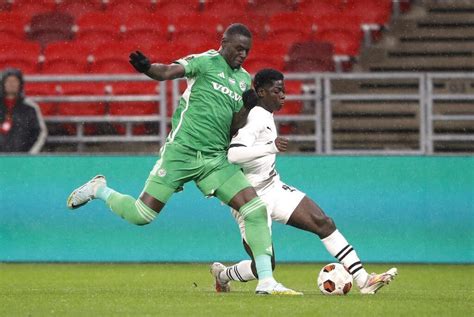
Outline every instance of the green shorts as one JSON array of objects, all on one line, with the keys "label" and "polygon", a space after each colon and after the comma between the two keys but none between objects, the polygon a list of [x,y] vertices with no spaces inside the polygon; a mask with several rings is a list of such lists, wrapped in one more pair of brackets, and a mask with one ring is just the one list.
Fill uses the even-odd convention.
[{"label": "green shorts", "polygon": [[225,152],[214,153],[204,153],[186,148],[178,144],[172,143],[168,143],[160,150],[160,157],[150,173],[145,185],[144,191],[165,204],[173,193],[182,190],[184,184],[190,181],[194,181],[203,194],[207,196],[216,196],[223,202],[227,204],[235,195],[243,189],[252,186],[244,175],[239,166],[229,163]]}]

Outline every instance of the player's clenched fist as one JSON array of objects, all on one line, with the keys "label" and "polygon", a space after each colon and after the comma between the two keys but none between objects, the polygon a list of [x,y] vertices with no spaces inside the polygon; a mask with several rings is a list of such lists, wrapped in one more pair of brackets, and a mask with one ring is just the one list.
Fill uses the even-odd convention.
[{"label": "player's clenched fist", "polygon": [[143,73],[147,72],[150,68],[151,64],[148,58],[139,51],[135,51],[137,52],[132,52],[129,56],[130,60],[129,61],[135,69],[139,72]]},{"label": "player's clenched fist", "polygon": [[258,97],[254,89],[249,89],[242,94],[243,103],[244,107],[248,109],[253,109],[251,108],[255,107],[258,102]]},{"label": "player's clenched fist", "polygon": [[275,140],[275,145],[277,148],[279,152],[286,152],[287,150],[288,143],[288,139],[283,137],[277,137]]}]

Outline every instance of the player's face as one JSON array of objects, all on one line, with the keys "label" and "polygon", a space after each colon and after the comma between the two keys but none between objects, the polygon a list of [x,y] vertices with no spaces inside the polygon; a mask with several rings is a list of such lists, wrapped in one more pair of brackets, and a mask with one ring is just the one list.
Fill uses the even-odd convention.
[{"label": "player's face", "polygon": [[252,39],[243,35],[236,34],[225,38],[222,42],[222,48],[221,53],[231,68],[234,69],[240,68],[242,64],[248,56],[252,43]]},{"label": "player's face", "polygon": [[272,85],[264,89],[264,95],[263,99],[264,103],[269,109],[271,111],[279,111],[283,107],[286,95],[285,96],[285,91],[284,84],[283,80],[274,81]]}]

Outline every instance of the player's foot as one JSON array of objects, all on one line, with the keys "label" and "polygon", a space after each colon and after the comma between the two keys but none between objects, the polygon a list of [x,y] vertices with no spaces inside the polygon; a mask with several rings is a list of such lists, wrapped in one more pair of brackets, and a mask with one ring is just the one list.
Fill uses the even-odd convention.
[{"label": "player's foot", "polygon": [[97,189],[100,187],[106,186],[106,181],[105,176],[101,175],[97,175],[89,181],[76,189],[70,194],[67,200],[67,206],[71,209],[75,209],[80,207],[86,204],[91,200],[96,198]]},{"label": "player's foot", "polygon": [[365,284],[361,289],[360,287],[360,292],[363,294],[375,294],[378,290],[384,286],[389,284],[395,277],[398,273],[397,268],[392,268],[387,271],[387,272],[379,274],[374,273],[370,274]]},{"label": "player's foot", "polygon": [[210,267],[210,271],[213,276],[215,280],[215,286],[216,292],[230,292],[230,283],[228,280],[227,282],[223,281],[220,277],[220,273],[224,271],[227,268],[223,264],[218,262],[214,262]]},{"label": "player's foot", "polygon": [[303,293],[287,288],[280,283],[279,283],[275,281],[274,282],[267,286],[263,286],[263,287],[259,284],[256,289],[256,294],[261,295],[283,295],[298,296],[303,295]]}]

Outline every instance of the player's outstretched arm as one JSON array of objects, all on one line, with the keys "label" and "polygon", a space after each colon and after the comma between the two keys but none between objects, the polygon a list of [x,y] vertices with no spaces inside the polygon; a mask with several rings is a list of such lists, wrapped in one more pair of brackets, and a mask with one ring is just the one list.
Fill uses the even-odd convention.
[{"label": "player's outstretched arm", "polygon": [[184,77],[185,73],[184,65],[176,64],[172,64],[168,65],[156,63],[151,64],[148,58],[144,54],[139,51],[131,53],[129,57],[130,59],[129,61],[132,65],[138,72],[143,73],[149,77],[158,81],[169,80]]}]

